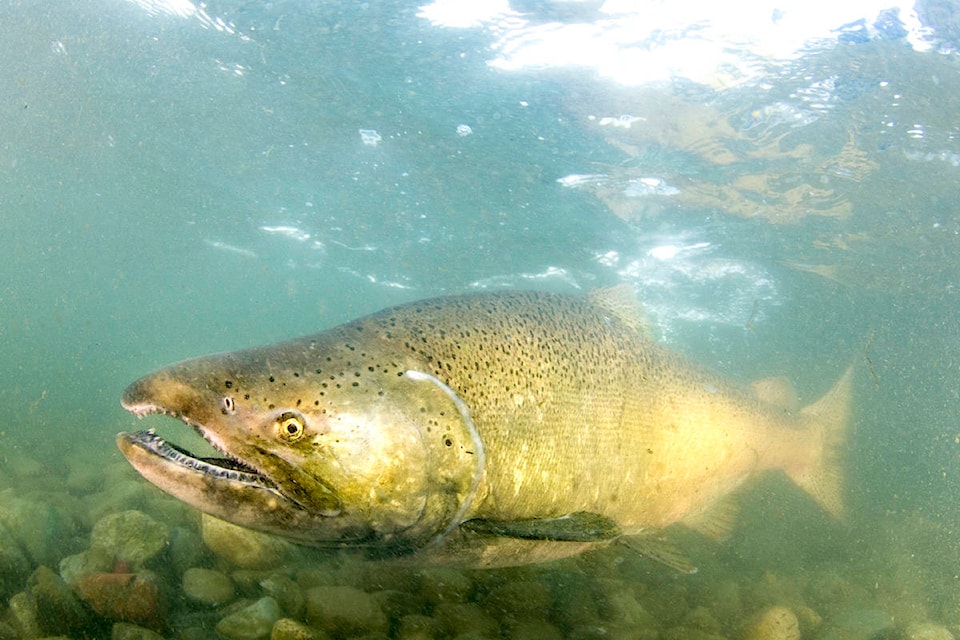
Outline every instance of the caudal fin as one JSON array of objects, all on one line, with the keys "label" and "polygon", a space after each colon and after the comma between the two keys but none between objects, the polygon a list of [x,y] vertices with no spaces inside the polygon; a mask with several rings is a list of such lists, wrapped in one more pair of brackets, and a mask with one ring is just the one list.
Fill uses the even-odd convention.
[{"label": "caudal fin", "polygon": [[842,452],[847,440],[851,415],[851,400],[853,369],[852,365],[828,392],[817,401],[801,410],[802,422],[813,436],[815,453],[811,463],[801,468],[788,470],[789,478],[806,491],[828,512],[835,517],[842,520],[845,515],[843,492]]}]

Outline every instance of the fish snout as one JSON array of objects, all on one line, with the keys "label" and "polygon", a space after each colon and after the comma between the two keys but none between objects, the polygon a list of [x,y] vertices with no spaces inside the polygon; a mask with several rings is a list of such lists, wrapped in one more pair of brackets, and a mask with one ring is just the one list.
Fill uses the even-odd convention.
[{"label": "fish snout", "polygon": [[139,417],[154,413],[159,413],[177,416],[186,421],[197,424],[205,424],[211,417],[210,400],[202,391],[191,385],[170,375],[165,371],[160,371],[141,378],[130,384],[121,394],[121,405],[128,411]]}]

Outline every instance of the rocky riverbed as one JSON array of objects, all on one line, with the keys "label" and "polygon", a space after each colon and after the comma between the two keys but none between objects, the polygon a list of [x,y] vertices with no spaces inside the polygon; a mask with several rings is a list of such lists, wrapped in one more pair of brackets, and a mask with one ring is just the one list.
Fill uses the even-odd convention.
[{"label": "rocky riverbed", "polygon": [[144,483],[117,455],[93,464],[82,455],[49,466],[20,451],[0,466],[0,640],[54,638],[284,640],[401,638],[405,640],[511,638],[522,640],[596,639],[677,640],[877,640],[952,640],[960,630],[960,587],[955,571],[957,554],[949,528],[914,516],[892,515],[870,528],[830,523],[783,485],[747,501],[741,528],[721,545],[680,532],[701,571],[683,576],[640,557],[620,544],[573,560],[492,572],[363,562],[346,554],[311,551],[204,516]]}]

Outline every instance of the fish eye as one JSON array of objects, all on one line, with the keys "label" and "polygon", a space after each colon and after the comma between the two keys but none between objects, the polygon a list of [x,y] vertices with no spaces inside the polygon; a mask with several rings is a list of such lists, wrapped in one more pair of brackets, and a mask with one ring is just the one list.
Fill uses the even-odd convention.
[{"label": "fish eye", "polygon": [[227,415],[231,415],[235,413],[236,409],[235,403],[233,398],[229,396],[222,397],[221,406],[221,410],[223,414]]},{"label": "fish eye", "polygon": [[278,437],[289,442],[295,442],[301,438],[304,434],[304,424],[303,420],[298,414],[291,412],[283,412],[277,419],[274,424]]}]

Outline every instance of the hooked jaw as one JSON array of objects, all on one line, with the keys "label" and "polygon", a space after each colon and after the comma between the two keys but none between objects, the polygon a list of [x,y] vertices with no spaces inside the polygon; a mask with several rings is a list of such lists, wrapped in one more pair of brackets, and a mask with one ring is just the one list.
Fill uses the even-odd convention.
[{"label": "hooked jaw", "polygon": [[[171,495],[207,513],[242,526],[275,533],[304,542],[318,542],[317,538],[331,536],[342,540],[346,523],[336,524],[332,521],[341,514],[341,504],[335,493],[314,478],[309,479],[313,496],[321,496],[320,504],[307,504],[282,490],[281,475],[297,475],[292,467],[278,457],[259,449],[256,456],[240,455],[209,423],[213,420],[198,391],[172,377],[161,374],[152,374],[133,383],[124,391],[121,402],[124,408],[140,418],[153,413],[177,418],[193,428],[222,455],[215,457],[199,457],[159,436],[152,430],[117,434],[117,445],[132,466],[146,479]],[[367,532],[354,531],[353,536],[366,537]]]}]

